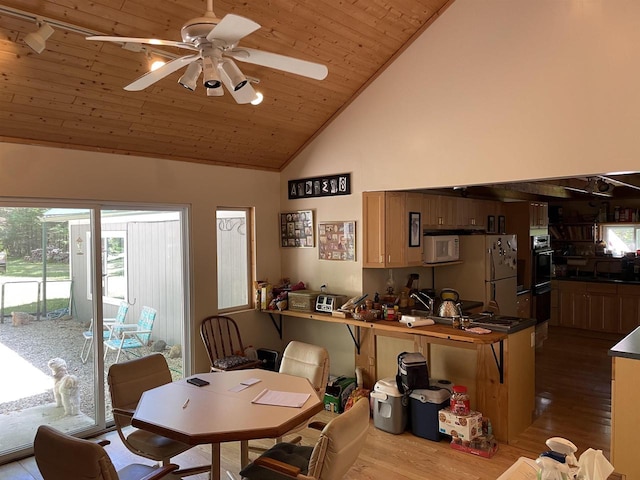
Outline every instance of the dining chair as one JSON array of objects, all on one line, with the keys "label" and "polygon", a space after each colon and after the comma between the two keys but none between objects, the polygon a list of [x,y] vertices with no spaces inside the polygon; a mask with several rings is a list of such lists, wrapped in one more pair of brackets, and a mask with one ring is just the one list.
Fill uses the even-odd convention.
[{"label": "dining chair", "polygon": [[[171,458],[192,448],[191,446],[132,426],[131,420],[142,394],[146,391],[171,382],[172,378],[167,362],[163,355],[158,352],[147,356],[111,365],[108,372],[107,378],[111,399],[114,422],[119,436],[126,448],[137,455],[160,462],[164,465],[169,464]],[[186,476],[210,471],[210,465],[177,470],[176,475]]]},{"label": "dining chair", "polygon": [[232,318],[225,316],[208,316],[202,322],[200,328],[200,334],[210,360],[211,367],[211,371],[225,371],[254,368],[262,365],[262,361],[258,359],[251,359],[244,355],[244,348],[237,323]]},{"label": "dining chair", "polygon": [[[128,302],[121,302],[115,318],[103,318],[103,341],[109,340],[114,330],[111,327],[118,324],[124,324],[129,307]],[[81,360],[84,365],[87,361],[93,346],[93,319],[92,317],[88,330],[83,332],[84,341],[81,353]]]},{"label": "dining chair", "polygon": [[[323,347],[298,341],[290,341],[283,353],[279,371],[281,373],[307,378],[313,387],[320,400],[323,401],[329,375],[330,367],[330,361],[328,351]],[[300,431],[308,427],[312,419],[310,419],[298,425],[290,430],[287,434],[292,434]],[[249,445],[249,450],[254,452],[259,451],[264,451],[265,449]],[[298,436],[287,441],[290,443],[299,443],[302,437]],[[282,437],[277,437],[276,443],[282,442]]]},{"label": "dining chair", "polygon": [[110,330],[110,335],[108,339],[104,341],[104,360],[106,360],[109,351],[113,350],[117,352],[115,363],[118,363],[120,356],[122,352],[140,348],[148,346],[151,339],[151,334],[157,313],[155,309],[147,306],[142,308],[137,324],[115,324],[108,327]]},{"label": "dining chair", "polygon": [[292,478],[300,480],[339,480],[350,470],[364,446],[369,426],[370,413],[369,402],[364,398],[355,403],[352,408],[332,419],[322,430],[319,438],[314,447],[302,446],[286,442],[276,444],[239,472],[242,478],[248,480],[284,480]]},{"label": "dining chair", "polygon": [[37,430],[34,442],[34,454],[37,466],[44,480],[153,480],[163,478],[179,479],[171,473],[177,470],[178,466],[174,464],[168,464],[159,468],[154,466],[139,464],[130,464],[117,472],[109,456],[103,447],[110,442],[106,440],[95,442],[74,437],[66,434],[46,425],[40,425]]}]

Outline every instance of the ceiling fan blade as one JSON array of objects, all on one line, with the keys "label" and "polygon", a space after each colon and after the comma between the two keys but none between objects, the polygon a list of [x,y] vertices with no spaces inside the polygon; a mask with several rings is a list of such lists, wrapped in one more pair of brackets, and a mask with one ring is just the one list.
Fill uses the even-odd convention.
[{"label": "ceiling fan blade", "polygon": [[220,74],[220,78],[225,87],[233,97],[238,104],[246,104],[252,102],[256,97],[256,92],[248,81],[240,90],[235,91],[232,83],[229,77],[223,69],[219,69]]},{"label": "ceiling fan blade", "polygon": [[243,62],[264,66],[299,75],[319,80],[323,80],[328,75],[328,70],[326,66],[321,64],[311,62],[273,53],[244,47],[233,49],[225,54]]},{"label": "ceiling fan blade", "polygon": [[156,82],[185,66],[199,59],[200,55],[196,55],[184,56],[171,61],[156,70],[148,72],[123,88],[129,91],[139,91],[144,89]]},{"label": "ceiling fan blade", "polygon": [[225,41],[226,43],[235,45],[240,39],[252,33],[260,28],[259,24],[247,18],[233,14],[226,14],[223,18],[209,33],[206,38],[210,41],[219,40]]},{"label": "ceiling fan blade", "polygon": [[191,44],[182,42],[147,38],[127,37],[105,36],[90,36],[85,39],[95,41],[101,41],[125,43],[138,43],[145,44],[183,48],[191,50],[198,50],[198,48]]}]

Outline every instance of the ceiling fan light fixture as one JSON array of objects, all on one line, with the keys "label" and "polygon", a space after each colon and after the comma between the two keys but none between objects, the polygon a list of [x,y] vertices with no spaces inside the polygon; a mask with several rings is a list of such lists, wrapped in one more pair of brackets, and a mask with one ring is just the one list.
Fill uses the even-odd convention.
[{"label": "ceiling fan light fixture", "polygon": [[191,91],[193,91],[196,89],[198,77],[199,77],[202,70],[202,67],[198,61],[195,61],[189,64],[185,72],[178,81],[179,84]]},{"label": "ceiling fan light fixture", "polygon": [[217,88],[206,88],[206,92],[208,97],[219,97],[224,95],[224,90],[221,86]]},{"label": "ceiling fan light fixture", "polygon": [[238,91],[248,83],[248,80],[233,61],[227,58],[225,58],[221,64],[221,68],[228,77],[231,83],[232,87],[234,91]]},{"label": "ceiling fan light fixture", "polygon": [[54,29],[48,24],[43,22],[38,22],[39,28],[36,32],[29,33],[25,36],[24,41],[32,50],[39,54],[43,52],[46,46],[46,40],[54,33]]},{"label": "ceiling fan light fixture", "polygon": [[207,88],[217,89],[221,87],[221,83],[219,74],[215,64],[217,63],[212,57],[205,56],[203,59],[203,85]]},{"label": "ceiling fan light fixture", "polygon": [[264,98],[263,94],[260,92],[256,92],[256,97],[250,103],[255,106],[261,104]]}]

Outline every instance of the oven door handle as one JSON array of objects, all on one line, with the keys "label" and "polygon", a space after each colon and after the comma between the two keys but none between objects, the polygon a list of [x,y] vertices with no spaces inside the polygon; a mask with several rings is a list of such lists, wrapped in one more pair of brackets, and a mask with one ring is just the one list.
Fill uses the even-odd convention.
[{"label": "oven door handle", "polygon": [[542,295],[551,292],[551,286],[549,285],[543,285],[545,286],[537,287],[534,290],[534,295]]}]

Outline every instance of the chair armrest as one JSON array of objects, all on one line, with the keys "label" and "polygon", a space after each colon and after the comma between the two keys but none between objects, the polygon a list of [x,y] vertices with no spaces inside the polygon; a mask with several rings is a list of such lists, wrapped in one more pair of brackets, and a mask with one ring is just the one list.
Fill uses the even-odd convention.
[{"label": "chair armrest", "polygon": [[115,324],[113,325],[109,325],[108,327],[112,330],[120,331],[125,330],[137,330],[138,326],[137,324]]},{"label": "chair armrest", "polygon": [[122,415],[122,416],[133,417],[134,413],[135,413],[135,409],[127,409],[123,408],[113,407],[112,409],[112,413]]},{"label": "chair armrest", "polygon": [[286,475],[290,477],[295,478],[300,474],[301,470],[299,467],[296,467],[275,459],[261,456],[257,458],[253,461],[254,465],[258,465],[264,468]]},{"label": "chair armrest", "polygon": [[169,464],[160,467],[157,469],[141,478],[139,480],[155,480],[164,477],[172,472],[178,470],[179,466],[175,464]]}]

